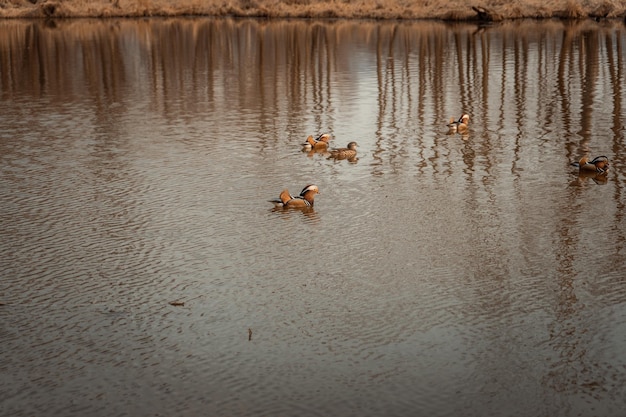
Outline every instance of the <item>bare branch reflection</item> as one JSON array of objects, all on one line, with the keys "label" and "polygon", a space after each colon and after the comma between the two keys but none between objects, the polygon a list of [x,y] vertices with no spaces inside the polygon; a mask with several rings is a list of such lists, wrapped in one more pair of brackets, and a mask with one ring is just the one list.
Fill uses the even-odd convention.
[{"label": "bare branch reflection", "polygon": [[[323,277],[342,278],[348,294],[352,270],[361,282],[371,273],[372,298],[363,303],[363,312],[392,278],[392,297],[384,318],[372,317],[374,335],[362,351],[374,351],[390,341],[412,345],[428,331],[450,330],[469,349],[477,345],[509,354],[526,335],[525,317],[540,324],[529,350],[545,353],[544,364],[532,376],[546,391],[590,399],[623,392],[623,378],[606,376],[607,365],[586,348],[607,335],[593,328],[596,319],[588,306],[593,302],[597,309],[622,307],[626,297],[621,269],[625,262],[626,236],[626,156],[624,93],[626,34],[621,22],[506,22],[485,26],[467,23],[227,19],[163,19],[147,21],[0,21],[0,95],[5,111],[16,111],[0,141],[0,155],[9,161],[4,178],[28,198],[32,171],[19,169],[37,158],[19,153],[20,139],[45,155],[56,137],[33,137],[31,124],[39,124],[37,132],[84,132],[85,142],[63,141],[59,148],[77,148],[83,162],[62,190],[79,189],[73,199],[98,204],[76,211],[85,216],[110,215],[92,234],[143,234],[127,252],[140,252],[155,241],[155,259],[172,247],[183,265],[186,246],[177,240],[179,212],[221,223],[207,240],[194,223],[186,224],[202,248],[235,252],[243,237],[255,232],[260,242],[270,234],[258,223],[257,208],[248,204],[271,185],[316,178],[325,195],[316,211],[269,211],[268,219],[315,226],[315,233],[300,241],[331,258],[347,247],[357,255],[335,261],[351,263],[347,273],[341,268]],[[330,132],[336,148],[355,140],[359,145],[358,157],[346,161],[327,159],[327,150],[301,152],[301,145],[309,134]],[[605,175],[572,173],[568,164],[586,155],[608,155],[612,167]],[[509,363],[492,364],[484,354],[473,377],[497,386]],[[152,219],[160,215],[128,216],[148,201],[163,215],[162,204],[169,204],[165,237]],[[450,116],[470,115],[469,134],[445,134]],[[418,294],[424,287],[437,297],[424,314],[409,294]],[[408,311],[417,318],[383,336],[394,318]],[[334,241],[341,233],[325,233],[323,226],[334,223],[351,241]],[[242,260],[267,258],[251,244]],[[78,114],[76,125],[60,128],[68,114]],[[32,103],[43,103],[50,114],[33,114]],[[432,310],[443,316],[434,324],[425,318]],[[535,361],[523,352],[512,355],[527,364]],[[18,214],[24,199],[11,202],[13,212]],[[45,191],[57,198],[58,189],[45,183]],[[175,198],[185,196],[189,205],[179,206]],[[225,234],[227,245],[213,243]],[[153,187],[171,180],[160,192]],[[362,329],[352,326],[357,341]],[[222,199],[234,206],[223,210]],[[351,262],[362,256],[366,265]]]}]

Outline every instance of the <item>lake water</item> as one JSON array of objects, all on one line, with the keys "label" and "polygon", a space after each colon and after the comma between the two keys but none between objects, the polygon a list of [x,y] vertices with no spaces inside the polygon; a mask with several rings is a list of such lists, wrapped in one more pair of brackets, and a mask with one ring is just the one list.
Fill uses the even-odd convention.
[{"label": "lake water", "polygon": [[[192,19],[0,21],[0,406],[5,416],[583,416],[622,417],[626,409],[626,61],[626,30],[621,22],[517,21],[488,26],[424,22]],[[343,147],[352,140],[359,144],[357,160],[334,160],[300,149],[307,135],[332,133],[331,147]],[[320,188],[313,210],[274,210],[270,202],[286,187],[295,195],[308,183]],[[584,156],[606,155],[612,163],[606,176],[582,176],[569,164]],[[446,122],[466,112],[471,116],[469,135],[447,134]]]}]

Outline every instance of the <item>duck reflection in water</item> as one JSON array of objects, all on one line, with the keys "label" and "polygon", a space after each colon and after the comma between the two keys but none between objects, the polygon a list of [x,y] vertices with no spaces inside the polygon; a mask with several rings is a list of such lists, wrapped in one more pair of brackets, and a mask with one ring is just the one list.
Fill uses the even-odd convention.
[{"label": "duck reflection in water", "polygon": [[583,185],[590,179],[595,183],[599,185],[606,185],[608,177],[607,172],[600,173],[591,171],[579,171],[577,175],[576,179],[571,182],[570,185],[579,186]]},{"label": "duck reflection in water", "polygon": [[315,155],[319,155],[320,157],[324,157],[322,156],[327,155],[328,151],[326,148],[316,148],[310,149],[308,150],[303,148],[303,152],[305,152],[306,153],[308,157],[312,157]]},{"label": "duck reflection in water", "polygon": [[317,213],[313,207],[292,208],[272,207],[271,212],[279,215],[282,219],[286,220],[291,218],[296,215],[303,215],[306,219],[307,222],[312,221],[318,221],[319,218]]}]

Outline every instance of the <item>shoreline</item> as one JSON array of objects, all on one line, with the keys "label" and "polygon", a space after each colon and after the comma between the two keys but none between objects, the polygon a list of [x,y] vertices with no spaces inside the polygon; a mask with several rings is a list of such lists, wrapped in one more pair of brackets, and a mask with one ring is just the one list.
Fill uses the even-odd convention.
[{"label": "shoreline", "polygon": [[500,0],[478,0],[474,5],[462,0],[445,0],[434,2],[427,0],[223,0],[92,0],[0,0],[0,18],[116,18],[161,17],[225,17],[343,19],[478,21],[499,21],[521,19],[560,19],[564,20],[589,19],[624,19],[626,15],[626,0],[613,1],[609,0],[528,0],[504,3]]}]

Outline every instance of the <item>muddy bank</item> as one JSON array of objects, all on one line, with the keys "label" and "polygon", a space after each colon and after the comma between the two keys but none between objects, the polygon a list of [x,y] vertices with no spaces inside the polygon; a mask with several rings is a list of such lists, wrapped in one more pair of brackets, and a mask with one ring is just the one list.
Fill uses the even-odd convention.
[{"label": "muddy bank", "polygon": [[195,16],[227,16],[285,18],[343,18],[358,19],[363,18],[390,19],[499,20],[526,18],[554,18],[573,19],[596,18],[623,18],[626,14],[626,1],[602,0],[529,0],[513,2],[504,2],[500,0],[480,0],[470,3],[463,0],[445,0],[439,1],[421,0],[218,0],[48,0],[0,0],[0,18],[95,17]]}]

